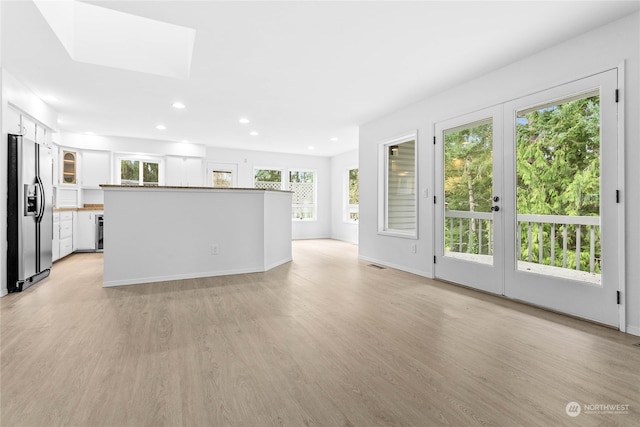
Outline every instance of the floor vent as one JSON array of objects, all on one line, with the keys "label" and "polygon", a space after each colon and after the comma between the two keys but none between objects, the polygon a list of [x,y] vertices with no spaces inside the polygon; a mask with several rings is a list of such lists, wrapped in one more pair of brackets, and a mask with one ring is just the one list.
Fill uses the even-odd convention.
[{"label": "floor vent", "polygon": [[385,267],[374,264],[370,264],[367,266],[382,270],[383,269],[385,269]]}]

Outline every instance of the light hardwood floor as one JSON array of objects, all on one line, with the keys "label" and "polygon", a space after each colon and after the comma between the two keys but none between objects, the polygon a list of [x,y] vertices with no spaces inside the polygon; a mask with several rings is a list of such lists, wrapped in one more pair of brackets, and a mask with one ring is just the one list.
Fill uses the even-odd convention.
[{"label": "light hardwood floor", "polygon": [[[1,298],[1,426],[376,426],[469,426],[640,425],[640,347],[633,346],[640,338],[496,297],[391,269],[378,270],[357,259],[357,247],[340,241],[294,241],[294,261],[263,274],[251,274],[102,289],[102,254],[75,254],[55,264],[50,278],[22,293]],[[627,414],[581,414],[573,419],[565,413],[566,405],[573,400],[581,404],[628,404]]]}]

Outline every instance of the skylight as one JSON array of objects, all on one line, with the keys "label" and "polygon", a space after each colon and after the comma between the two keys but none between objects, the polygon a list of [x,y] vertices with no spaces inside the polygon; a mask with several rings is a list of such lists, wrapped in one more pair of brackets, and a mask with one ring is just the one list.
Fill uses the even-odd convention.
[{"label": "skylight", "polygon": [[86,63],[175,78],[185,79],[189,77],[195,37],[194,29],[158,21],[73,0],[55,1],[33,0],[37,7],[73,60]]}]

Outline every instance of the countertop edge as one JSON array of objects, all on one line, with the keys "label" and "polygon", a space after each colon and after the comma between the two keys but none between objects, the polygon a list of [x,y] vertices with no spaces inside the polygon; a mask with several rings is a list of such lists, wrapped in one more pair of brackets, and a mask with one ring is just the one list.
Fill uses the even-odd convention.
[{"label": "countertop edge", "polygon": [[238,187],[228,188],[224,188],[185,186],[149,186],[127,185],[122,185],[104,184],[99,186],[105,190],[121,189],[130,190],[142,190],[146,191],[151,190],[151,191],[160,190],[190,190],[223,191],[242,191],[263,192],[286,193],[293,193],[292,191],[284,190],[267,189]]}]

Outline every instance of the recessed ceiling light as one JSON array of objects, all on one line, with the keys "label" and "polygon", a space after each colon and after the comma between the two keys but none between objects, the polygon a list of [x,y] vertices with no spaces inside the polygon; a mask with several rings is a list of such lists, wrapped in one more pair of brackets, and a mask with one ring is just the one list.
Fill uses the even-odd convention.
[{"label": "recessed ceiling light", "polygon": [[186,105],[180,102],[176,102],[172,104],[173,108],[178,109],[182,109],[186,108]]},{"label": "recessed ceiling light", "polygon": [[189,143],[189,141],[185,139],[180,141],[183,143]]},{"label": "recessed ceiling light", "polygon": [[313,146],[308,146],[308,150],[313,150],[316,148]]},{"label": "recessed ceiling light", "polygon": [[40,98],[46,102],[51,102],[55,103],[59,101],[60,100],[56,97],[51,95],[47,95]]},{"label": "recessed ceiling light", "polygon": [[253,136],[257,136],[260,134],[256,131],[253,131],[249,133],[251,134],[249,135]]},{"label": "recessed ceiling light", "polygon": [[85,132],[86,135],[95,135],[95,133],[90,131]]},{"label": "recessed ceiling light", "polygon": [[238,122],[241,124],[246,124],[250,123],[249,119],[245,118],[240,118]]},{"label": "recessed ceiling light", "polygon": [[338,141],[338,138],[336,137],[331,137],[330,140],[331,141],[336,142],[334,141]]},{"label": "recessed ceiling light", "polygon": [[160,124],[156,126],[156,129],[161,130],[166,130],[166,126],[161,124]]}]

